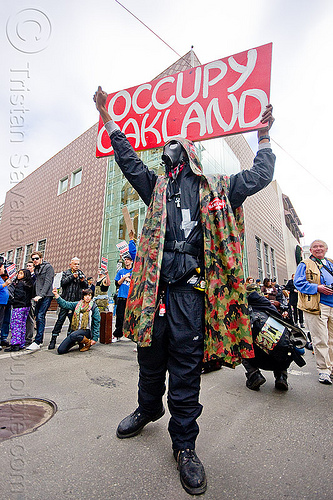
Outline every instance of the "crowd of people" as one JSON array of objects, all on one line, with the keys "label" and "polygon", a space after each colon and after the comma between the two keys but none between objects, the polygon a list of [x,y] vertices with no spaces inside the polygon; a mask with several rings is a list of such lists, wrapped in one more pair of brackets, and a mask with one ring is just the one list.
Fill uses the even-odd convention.
[{"label": "crowd of people", "polygon": [[294,274],[292,274],[291,278],[286,284],[282,285],[278,284],[276,278],[264,278],[263,284],[259,278],[255,280],[250,275],[246,280],[246,288],[248,292],[252,291],[256,291],[261,295],[267,298],[278,310],[284,319],[290,323],[302,328],[305,328],[303,315],[303,311],[297,307],[298,297],[298,292],[294,284]]},{"label": "crowd of people", "polygon": [[[71,258],[69,270],[63,271],[60,282],[61,298],[58,293],[58,289],[54,288],[54,270],[52,265],[44,259],[42,253],[35,251],[31,256],[24,269],[19,269],[14,276],[10,279],[8,275],[9,263],[0,262],[0,319],[1,341],[0,349],[4,348],[4,352],[15,352],[24,349],[31,351],[38,351],[43,343],[46,323],[46,314],[54,296],[58,302],[58,315],[52,331],[48,349],[55,349],[58,336],[67,317],[69,321],[67,337],[73,338],[73,332],[82,328],[81,315],[88,319],[88,324],[84,322],[86,334],[92,342],[84,342],[85,351],[99,339],[100,319],[99,311],[108,311],[109,300],[107,292],[111,282],[108,271],[99,270],[95,285],[92,277],[87,278],[80,269],[80,261],[78,257]],[[64,352],[64,348],[58,349],[59,354]],[[9,332],[11,332],[9,344]],[[88,315],[83,314],[88,311]],[[80,345],[80,340],[76,341]]]},{"label": "crowd of people", "polygon": [[[35,351],[41,348],[44,338],[46,318],[53,296],[58,304],[57,319],[52,330],[48,349],[55,349],[58,337],[63,327],[65,320],[68,319],[67,339],[58,347],[58,353],[62,354],[78,343],[81,351],[86,351],[99,340],[100,332],[100,312],[109,312],[109,298],[108,291],[111,284],[111,280],[107,269],[99,268],[96,281],[91,277],[86,277],[80,267],[80,260],[77,256],[72,258],[68,269],[62,272],[59,288],[53,288],[55,273],[52,265],[44,259],[42,253],[36,251],[32,255],[25,268],[17,271],[10,280],[7,270],[12,265],[1,260],[0,273],[0,322],[1,340],[0,351],[3,347],[5,352],[15,352],[24,349],[31,351]],[[116,323],[111,342],[118,342],[123,335],[123,325],[125,309],[136,251],[136,245],[134,239],[134,231],[129,232],[130,239],[128,249],[122,255],[120,262],[121,267],[117,272],[115,278],[116,293],[114,297],[117,305]],[[88,324],[84,323],[85,328],[82,328],[81,315],[88,319]],[[79,336],[85,330],[84,340]],[[9,345],[9,331],[11,340]]]}]

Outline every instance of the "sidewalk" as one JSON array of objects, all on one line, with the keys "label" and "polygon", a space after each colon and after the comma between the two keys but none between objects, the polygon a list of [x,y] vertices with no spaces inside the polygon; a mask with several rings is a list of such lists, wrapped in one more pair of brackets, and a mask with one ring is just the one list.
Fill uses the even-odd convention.
[{"label": "sidewalk", "polygon": [[[124,341],[108,345],[96,344],[89,352],[81,353],[76,349],[60,357],[56,351],[47,349],[51,329],[48,325],[44,346],[40,351],[13,356],[0,353],[0,373],[2,381],[1,401],[21,396],[51,399],[59,407],[54,417],[33,433],[0,443],[1,500],[65,500],[69,499],[92,500],[163,500],[181,500],[191,498],[181,487],[167,430],[168,410],[161,420],[149,424],[140,435],[130,439],[118,440],[115,433],[119,421],[136,408],[138,367],[132,341]],[[331,442],[333,437],[332,412],[333,387],[318,384],[312,352],[306,351],[307,365],[301,369],[293,364],[289,376],[290,391],[284,393],[276,392],[272,373],[263,372],[268,381],[258,393],[245,388],[244,370],[241,366],[233,370],[226,368],[202,376],[201,399],[205,409],[199,420],[200,432],[197,443],[197,452],[206,468],[208,484],[205,500],[235,499],[239,500],[332,499],[333,457]],[[53,322],[56,314],[48,312],[48,324]]]}]

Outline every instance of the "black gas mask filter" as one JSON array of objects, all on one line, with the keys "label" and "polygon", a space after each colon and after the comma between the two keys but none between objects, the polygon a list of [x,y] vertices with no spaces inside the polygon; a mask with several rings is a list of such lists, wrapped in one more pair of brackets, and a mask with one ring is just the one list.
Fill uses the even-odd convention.
[{"label": "black gas mask filter", "polygon": [[162,160],[165,165],[166,174],[175,179],[179,173],[183,168],[188,159],[187,153],[179,141],[173,140],[164,146],[162,157]]}]

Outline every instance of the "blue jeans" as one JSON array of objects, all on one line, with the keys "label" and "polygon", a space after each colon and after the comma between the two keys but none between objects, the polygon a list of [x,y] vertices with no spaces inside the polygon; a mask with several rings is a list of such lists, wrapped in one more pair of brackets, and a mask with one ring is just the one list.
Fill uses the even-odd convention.
[{"label": "blue jeans", "polygon": [[91,339],[91,331],[88,329],[79,329],[81,330],[74,331],[69,334],[62,342],[59,346],[58,349],[58,354],[64,354],[68,352],[70,348],[71,348],[77,343],[83,342],[82,341],[84,337]]},{"label": "blue jeans", "polygon": [[11,305],[12,304],[8,303],[7,304],[5,307],[3,320],[1,330],[1,341],[6,341],[9,334],[9,330],[11,317]]},{"label": "blue jeans", "polygon": [[52,297],[43,297],[43,298],[39,300],[36,304],[36,308],[35,312],[36,322],[37,334],[36,334],[34,342],[38,344],[38,345],[42,343],[44,334],[46,319],[46,313],[51,303],[52,299]]}]

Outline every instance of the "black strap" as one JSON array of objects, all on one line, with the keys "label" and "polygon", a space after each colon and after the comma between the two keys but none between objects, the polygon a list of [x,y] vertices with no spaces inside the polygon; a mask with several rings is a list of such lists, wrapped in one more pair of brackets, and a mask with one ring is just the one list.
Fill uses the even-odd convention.
[{"label": "black strap", "polygon": [[173,240],[175,241],[166,241],[164,245],[164,250],[166,251],[170,251],[182,253],[186,253],[197,257],[200,255],[200,248],[197,247],[185,241],[179,241]]},{"label": "black strap", "polygon": [[[333,276],[333,274],[332,270],[327,267],[321,260],[320,263],[329,273],[330,274]],[[319,270],[319,272],[321,268],[319,267],[318,263],[318,259],[314,258],[316,257],[311,256],[310,259],[314,261],[316,264]]]}]

